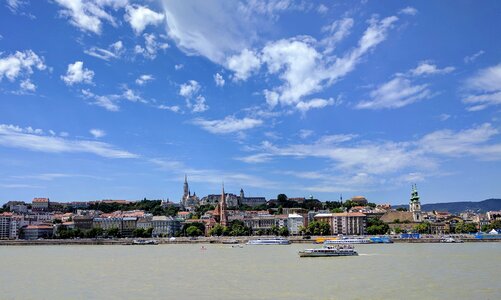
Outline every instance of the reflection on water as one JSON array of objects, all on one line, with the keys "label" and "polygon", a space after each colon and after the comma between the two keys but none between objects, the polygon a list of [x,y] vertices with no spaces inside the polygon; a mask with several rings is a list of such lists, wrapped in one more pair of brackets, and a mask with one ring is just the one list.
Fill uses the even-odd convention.
[{"label": "reflection on water", "polygon": [[501,265],[501,243],[466,243],[462,244],[416,244],[356,245],[359,257],[299,258],[297,252],[302,249],[316,246],[295,244],[287,246],[246,246],[242,248],[212,244],[204,245],[207,250],[201,250],[201,245],[111,246],[50,246],[0,247],[0,265],[1,299],[128,299],[149,298],[172,299],[400,299],[501,299],[501,288],[499,284],[499,272]]}]

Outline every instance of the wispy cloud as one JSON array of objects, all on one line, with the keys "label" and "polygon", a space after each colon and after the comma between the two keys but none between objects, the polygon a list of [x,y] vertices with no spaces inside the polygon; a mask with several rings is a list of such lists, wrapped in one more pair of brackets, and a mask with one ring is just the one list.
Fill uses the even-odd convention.
[{"label": "wispy cloud", "polygon": [[107,143],[94,141],[70,139],[45,134],[40,129],[24,128],[12,125],[0,124],[0,145],[5,147],[18,148],[33,151],[51,153],[88,153],[107,158],[136,158],[138,155],[119,149],[112,145]]},{"label": "wispy cloud", "polygon": [[112,44],[106,49],[95,47],[91,47],[90,49],[84,50],[84,53],[97,58],[108,61],[112,59],[115,59],[120,58],[124,51],[124,47],[122,41],[118,41]]},{"label": "wispy cloud", "polygon": [[482,69],[466,80],[466,84],[465,88],[467,92],[463,98],[463,102],[468,105],[468,111],[477,111],[482,110],[490,106],[495,106],[501,104],[501,64],[492,66]]},{"label": "wispy cloud", "polygon": [[193,119],[192,123],[211,133],[218,134],[225,134],[245,131],[264,124],[262,120],[250,118],[246,117],[241,119],[238,119],[232,116],[228,116],[223,119],[217,120],[208,120],[201,118]]}]

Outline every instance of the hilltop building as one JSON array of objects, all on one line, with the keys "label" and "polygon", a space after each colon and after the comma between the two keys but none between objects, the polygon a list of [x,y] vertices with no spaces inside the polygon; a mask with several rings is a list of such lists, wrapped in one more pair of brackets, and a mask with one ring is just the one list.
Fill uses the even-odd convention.
[{"label": "hilltop building", "polygon": [[196,193],[191,194],[187,180],[187,176],[185,174],[185,179],[183,187],[183,195],[181,201],[181,207],[187,210],[192,210],[201,203],[199,199],[196,195]]},{"label": "hilltop building", "polygon": [[239,199],[239,203],[245,205],[252,207],[260,206],[261,205],[266,204],[266,198],[264,197],[245,197],[244,191],[241,187]]},{"label": "hilltop building", "polygon": [[412,191],[409,206],[409,211],[412,213],[414,222],[421,222],[422,220],[421,207],[420,200],[419,202],[420,197],[419,197],[416,185],[414,184],[412,187]]}]

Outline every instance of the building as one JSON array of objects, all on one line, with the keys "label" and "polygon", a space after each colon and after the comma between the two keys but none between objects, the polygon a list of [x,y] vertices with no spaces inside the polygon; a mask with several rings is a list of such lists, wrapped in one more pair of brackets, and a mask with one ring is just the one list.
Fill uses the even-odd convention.
[{"label": "building", "polygon": [[123,217],[122,220],[122,224],[120,232],[122,236],[126,237],[130,237],[133,236],[132,232],[136,229],[137,217]]},{"label": "building", "polygon": [[74,227],[77,229],[84,230],[88,230],[92,229],[93,221],[93,217],[91,216],[75,216],[73,217]]},{"label": "building", "polygon": [[32,210],[35,211],[48,211],[50,203],[49,198],[34,198],[32,201]]},{"label": "building", "polygon": [[222,193],[220,197],[220,201],[217,205],[214,211],[214,216],[217,222],[221,224],[223,226],[227,226],[228,224],[228,215],[227,210],[226,195],[224,189],[224,185],[223,183],[222,189]]},{"label": "building", "polygon": [[177,220],[172,217],[168,216],[154,216],[151,221],[153,231],[152,233],[153,237],[167,236],[171,237],[176,235],[181,229],[181,223]]},{"label": "building", "polygon": [[141,217],[143,218],[138,218],[136,225],[136,228],[146,230],[153,227],[152,224],[152,217]]},{"label": "building", "polygon": [[339,234],[348,235],[361,235],[365,234],[366,224],[366,214],[356,212],[352,213],[344,212],[346,213],[324,213],[318,214],[314,216],[315,220],[327,222],[331,228],[331,234],[335,235]]},{"label": "building", "polygon": [[420,197],[419,197],[416,185],[414,184],[412,188],[411,196],[409,206],[409,211],[412,213],[414,222],[422,222],[423,220],[422,216],[421,211]]},{"label": "building", "polygon": [[183,187],[183,195],[181,201],[181,205],[183,209],[190,210],[190,211],[194,209],[195,207],[199,206],[200,202],[199,198],[196,195],[196,193],[191,194],[187,180],[187,176],[185,174],[185,179]]},{"label": "building", "polygon": [[0,239],[9,239],[11,234],[11,227],[12,213],[3,213],[1,214],[0,215]]},{"label": "building", "polygon": [[41,238],[52,238],[54,234],[54,228],[52,225],[46,224],[42,224],[40,225],[29,225],[25,227],[22,228],[23,238],[29,240],[35,240]]},{"label": "building", "polygon": [[305,226],[304,225],[304,217],[298,214],[294,213],[288,215],[287,223],[287,227],[290,235],[299,235],[300,233],[300,229]]},{"label": "building", "polygon": [[[220,202],[221,198],[221,194],[210,194],[200,199],[200,204],[203,205],[216,205]],[[237,195],[229,193],[226,193],[225,195],[227,207],[230,208],[238,208],[240,204],[240,199]]]}]

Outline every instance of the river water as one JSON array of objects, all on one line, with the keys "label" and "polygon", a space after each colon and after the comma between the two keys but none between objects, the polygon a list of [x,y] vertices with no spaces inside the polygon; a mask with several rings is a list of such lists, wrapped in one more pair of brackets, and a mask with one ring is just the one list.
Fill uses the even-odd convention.
[{"label": "river water", "polygon": [[245,246],[241,248],[233,248],[229,245],[209,244],[203,246],[208,250],[201,250],[201,244],[132,246],[0,246],[0,299],[216,299],[482,299],[501,299],[501,243],[464,243],[460,244],[413,244],[357,245],[359,257],[299,258],[297,252],[304,248],[318,247],[318,245],[296,244],[285,246]]}]

